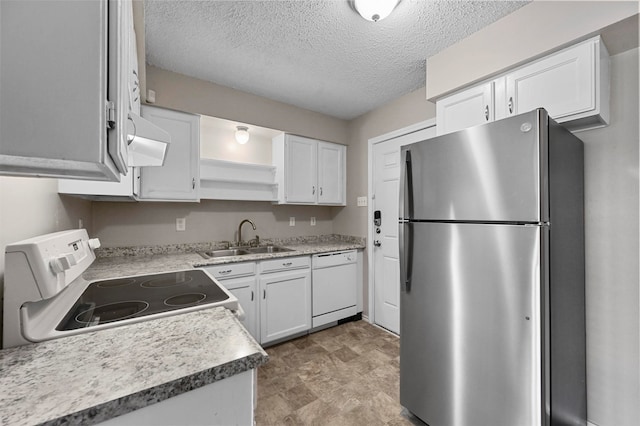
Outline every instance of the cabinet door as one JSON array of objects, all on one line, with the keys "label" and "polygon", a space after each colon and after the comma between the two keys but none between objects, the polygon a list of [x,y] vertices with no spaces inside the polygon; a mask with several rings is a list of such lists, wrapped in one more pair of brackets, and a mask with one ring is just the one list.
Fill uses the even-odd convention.
[{"label": "cabinet door", "polygon": [[590,41],[559,52],[555,54],[523,67],[507,75],[507,96],[510,107],[508,111],[510,115],[527,112],[536,108],[542,107],[546,109],[551,117],[559,121],[564,117],[581,113],[595,109],[596,104],[595,81],[596,69],[594,65],[596,53],[596,42]]},{"label": "cabinet door", "polygon": [[436,130],[439,135],[452,132],[492,121],[494,120],[493,101],[493,82],[488,83],[470,88],[437,101],[436,106]]},{"label": "cabinet door", "polygon": [[322,142],[318,142],[318,204],[345,204],[346,181],[345,177],[346,173],[346,146],[332,143]]},{"label": "cabinet door", "polygon": [[291,272],[262,275],[260,279],[260,331],[260,343],[265,344],[292,335],[309,330],[311,326],[311,275],[309,270]]},{"label": "cabinet door", "polygon": [[191,114],[144,105],[141,109],[143,118],[147,119],[169,133],[172,138],[166,156],[164,165],[160,167],[142,167],[140,173],[140,198],[158,200],[198,201],[199,183],[199,116]]},{"label": "cabinet door", "polygon": [[317,197],[317,141],[292,135],[287,135],[285,142],[285,200],[289,203],[316,203]]},{"label": "cabinet door", "polygon": [[255,276],[225,280],[220,280],[221,284],[231,292],[238,300],[245,313],[245,319],[241,321],[243,325],[252,336],[258,341],[260,340],[257,325],[257,308],[256,285],[256,280]]},{"label": "cabinet door", "polygon": [[[126,110],[121,95],[121,68],[125,62],[122,56],[126,33],[121,21],[126,4],[122,2],[91,1],[83,2],[45,1],[0,1],[0,37],[2,44],[0,51],[0,115],[2,122],[0,129],[0,171],[4,174],[29,176],[72,177],[116,182],[127,169],[127,154],[126,135],[122,131],[126,126]],[[113,101],[117,112],[116,127],[108,131],[106,100]],[[109,19],[113,14],[117,19]]]}]

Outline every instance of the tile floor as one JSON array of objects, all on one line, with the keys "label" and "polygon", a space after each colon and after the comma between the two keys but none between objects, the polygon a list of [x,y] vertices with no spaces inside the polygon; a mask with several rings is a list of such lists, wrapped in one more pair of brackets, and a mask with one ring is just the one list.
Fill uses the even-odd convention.
[{"label": "tile floor", "polygon": [[258,401],[255,415],[257,426],[274,425],[409,425],[423,424],[399,405],[399,338],[361,320],[347,323],[267,348],[271,360],[258,370]]}]

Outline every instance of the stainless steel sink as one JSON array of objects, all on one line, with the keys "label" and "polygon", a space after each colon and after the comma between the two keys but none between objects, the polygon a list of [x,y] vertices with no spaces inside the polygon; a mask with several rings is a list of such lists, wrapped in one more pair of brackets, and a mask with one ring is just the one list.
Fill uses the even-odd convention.
[{"label": "stainless steel sink", "polygon": [[202,252],[198,253],[205,258],[210,258],[227,257],[251,254],[244,249],[223,249],[221,250],[217,250]]},{"label": "stainless steel sink", "polygon": [[244,249],[248,252],[252,254],[271,253],[287,252],[294,251],[294,250],[278,246],[264,246],[260,247],[255,247]]},{"label": "stainless steel sink", "polygon": [[259,247],[247,247],[231,249],[225,249],[202,252],[198,253],[206,259],[213,258],[226,257],[247,255],[252,254],[259,254],[274,253],[294,251],[294,250],[278,246],[263,246]]}]

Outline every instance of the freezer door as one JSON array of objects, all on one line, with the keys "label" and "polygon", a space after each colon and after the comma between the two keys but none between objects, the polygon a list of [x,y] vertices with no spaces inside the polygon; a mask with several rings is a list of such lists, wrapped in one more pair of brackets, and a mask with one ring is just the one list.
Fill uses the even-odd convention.
[{"label": "freezer door", "polygon": [[413,212],[405,208],[405,218],[428,220],[524,222],[539,222],[548,220],[546,197],[547,155],[547,115],[543,109],[438,137],[403,147],[403,159],[407,177],[404,181],[405,188],[410,178],[414,190],[409,194],[405,193],[405,203],[413,201]]},{"label": "freezer door", "polygon": [[541,282],[546,282],[541,264],[541,226],[434,223],[406,223],[405,234],[412,233],[411,246],[403,250],[402,256],[413,254],[409,291],[404,285],[401,292],[400,365],[400,403],[431,426],[537,426],[545,423],[544,407],[545,393],[542,378],[544,374],[543,311],[541,307]]}]

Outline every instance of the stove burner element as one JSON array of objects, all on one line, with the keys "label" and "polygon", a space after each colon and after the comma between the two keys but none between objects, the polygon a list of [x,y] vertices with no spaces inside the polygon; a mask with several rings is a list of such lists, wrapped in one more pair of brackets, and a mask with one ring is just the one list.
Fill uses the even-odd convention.
[{"label": "stove burner element", "polygon": [[[194,310],[206,306],[226,303],[231,297],[204,271],[195,269],[141,276],[123,277],[112,280],[97,281],[89,284],[81,295],[56,327],[58,331],[75,330],[123,320],[135,320],[176,310]],[[230,303],[237,303],[233,298]]]},{"label": "stove burner element", "polygon": [[169,287],[177,285],[183,285],[188,283],[193,280],[193,276],[186,276],[183,274],[176,273],[169,276],[164,277],[160,277],[148,280],[141,283],[141,287],[148,288],[162,288]]},{"label": "stove burner element", "polygon": [[198,303],[203,300],[208,296],[202,293],[190,293],[188,294],[179,295],[168,298],[164,301],[165,305],[170,306],[181,306],[185,305]]},{"label": "stove burner element", "polygon": [[78,322],[87,325],[91,325],[95,323],[104,323],[126,319],[146,310],[149,306],[148,302],[140,301],[126,301],[122,302],[111,303],[95,307],[91,307],[77,315],[74,319]]},{"label": "stove burner element", "polygon": [[120,279],[113,279],[97,282],[96,286],[100,288],[110,288],[126,286],[131,284],[135,282],[135,279],[131,278],[122,278]]}]

